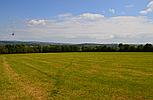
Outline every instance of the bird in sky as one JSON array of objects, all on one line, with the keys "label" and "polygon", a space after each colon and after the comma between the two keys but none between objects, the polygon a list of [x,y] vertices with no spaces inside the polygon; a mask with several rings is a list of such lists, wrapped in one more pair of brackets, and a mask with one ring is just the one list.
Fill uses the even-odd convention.
[{"label": "bird in sky", "polygon": [[10,35],[14,36],[16,34],[13,33]]}]

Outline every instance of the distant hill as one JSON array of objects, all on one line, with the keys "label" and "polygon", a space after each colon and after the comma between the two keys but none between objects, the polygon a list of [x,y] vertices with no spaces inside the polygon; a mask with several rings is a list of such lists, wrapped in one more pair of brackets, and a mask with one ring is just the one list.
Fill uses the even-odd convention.
[{"label": "distant hill", "polygon": [[[66,44],[64,43],[60,43],[48,42],[44,42],[30,41],[25,42],[23,41],[0,41],[0,45],[15,45],[19,44],[32,45],[45,45],[43,46],[48,45],[64,45]],[[70,45],[71,44],[67,44],[65,45]]]},{"label": "distant hill", "polygon": [[92,45],[92,47],[101,46],[113,47],[114,48],[118,47],[118,44],[102,44],[90,43],[85,43],[81,44],[76,44],[78,45],[87,47],[91,47]]},{"label": "distant hill", "polygon": [[[0,41],[0,45],[14,45],[19,44],[32,45],[32,46],[37,45],[47,46],[48,45],[73,45],[82,46],[89,47],[104,46],[116,48],[118,47],[118,44],[100,44],[96,43],[98,44],[94,43],[86,43],[78,44],[64,43],[59,43],[49,42],[45,42],[31,41],[26,41],[28,42],[22,41]],[[129,44],[131,45],[135,45],[135,46],[139,44]]]}]

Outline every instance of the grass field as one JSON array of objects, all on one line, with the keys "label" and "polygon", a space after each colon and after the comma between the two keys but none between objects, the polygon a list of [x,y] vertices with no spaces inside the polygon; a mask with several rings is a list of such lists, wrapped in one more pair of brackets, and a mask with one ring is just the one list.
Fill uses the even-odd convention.
[{"label": "grass field", "polygon": [[46,99],[53,100],[153,100],[153,53],[53,53],[47,54],[18,54],[4,55],[0,55],[0,100],[48,100]]}]

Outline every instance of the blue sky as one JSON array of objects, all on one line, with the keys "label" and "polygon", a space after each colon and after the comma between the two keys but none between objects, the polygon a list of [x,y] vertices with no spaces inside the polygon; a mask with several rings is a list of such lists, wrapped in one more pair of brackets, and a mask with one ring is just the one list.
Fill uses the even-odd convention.
[{"label": "blue sky", "polygon": [[[44,0],[46,1],[40,0],[1,0],[0,3],[0,7],[1,7],[0,11],[2,14],[2,16],[0,16],[1,19],[6,20],[10,17],[15,18],[49,18],[53,16],[55,16],[62,13],[66,13],[79,14],[87,12],[96,13],[102,13],[103,15],[104,11],[106,16],[111,16],[111,15],[108,11],[108,9],[112,8],[116,10],[117,11],[116,15],[121,15],[122,12],[126,13],[126,15],[134,15],[134,16],[138,15],[140,10],[144,9],[147,4],[148,4],[149,0],[115,0],[115,3],[114,0]],[[127,8],[128,5],[132,5],[134,6],[128,9]]]},{"label": "blue sky", "polygon": [[[0,19],[0,40],[15,40],[36,41],[40,41],[63,42],[68,42],[77,43],[86,42],[107,43],[116,43],[120,42],[131,43],[142,43],[149,42],[153,43],[152,37],[153,35],[153,31],[151,28],[153,25],[153,0],[0,0],[0,14],[1,12]],[[12,37],[8,35],[12,32],[15,32],[16,36]],[[83,29],[84,26],[87,29]],[[61,27],[66,27],[62,29]],[[119,28],[123,28],[119,30]],[[119,26],[122,25],[122,27]],[[127,29],[127,31],[124,30]]]}]

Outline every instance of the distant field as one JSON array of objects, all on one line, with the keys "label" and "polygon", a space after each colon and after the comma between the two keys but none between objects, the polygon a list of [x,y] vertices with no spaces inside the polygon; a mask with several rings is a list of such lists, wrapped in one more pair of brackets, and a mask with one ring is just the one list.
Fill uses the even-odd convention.
[{"label": "distant field", "polygon": [[153,100],[153,53],[50,53],[46,54],[18,54],[4,55],[0,55],[0,100],[48,100],[46,99],[53,100]]}]

